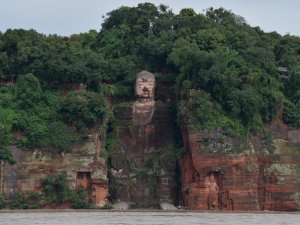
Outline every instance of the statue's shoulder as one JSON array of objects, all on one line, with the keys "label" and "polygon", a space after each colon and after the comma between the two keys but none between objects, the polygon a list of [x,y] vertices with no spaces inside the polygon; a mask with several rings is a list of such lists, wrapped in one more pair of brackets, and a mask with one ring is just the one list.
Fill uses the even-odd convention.
[{"label": "statue's shoulder", "polygon": [[173,119],[172,116],[173,112],[172,111],[173,109],[171,104],[169,103],[163,102],[158,100],[158,101],[155,102],[155,108],[153,117],[153,121],[160,122],[167,122],[172,120]]},{"label": "statue's shoulder", "polygon": [[114,107],[115,110],[129,108],[133,106],[134,101],[126,101],[128,102],[123,102],[115,104]]},{"label": "statue's shoulder", "polygon": [[168,112],[172,110],[172,104],[170,103],[163,102],[159,100],[155,101],[155,110],[158,112],[156,113],[160,113],[162,111],[168,111]]},{"label": "statue's shoulder", "polygon": [[114,114],[116,119],[126,120],[127,119],[132,119],[133,110],[132,109],[133,105],[133,101],[129,102],[125,102],[119,103],[114,106]]}]

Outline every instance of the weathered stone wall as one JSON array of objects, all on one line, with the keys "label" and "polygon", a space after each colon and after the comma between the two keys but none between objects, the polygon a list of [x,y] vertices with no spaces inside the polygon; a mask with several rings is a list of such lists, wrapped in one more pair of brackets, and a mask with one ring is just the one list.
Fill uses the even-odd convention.
[{"label": "weathered stone wall", "polygon": [[65,171],[70,188],[74,189],[80,187],[76,187],[78,176],[77,178],[77,173],[81,171],[89,173],[92,181],[88,191],[92,193],[92,187],[95,190],[101,189],[101,194],[98,190],[98,195],[94,193],[94,202],[99,205],[103,205],[108,194],[108,186],[106,162],[102,156],[102,149],[100,140],[97,134],[93,134],[88,141],[72,148],[69,152],[63,153],[55,151],[38,149],[32,150],[22,150],[16,147],[13,147],[12,152],[17,162],[13,165],[5,164],[3,178],[3,192],[8,197],[13,197],[18,192],[22,192],[27,193],[35,191],[39,192],[43,191],[43,187],[42,183],[47,175],[56,175],[60,172]]},{"label": "weathered stone wall", "polygon": [[288,127],[280,122],[277,121],[270,124],[266,127],[266,135],[252,138],[255,148],[257,154],[260,174],[258,182],[258,191],[260,207],[261,210],[291,211],[300,210],[300,151],[300,131]]},{"label": "weathered stone wall", "polygon": [[[103,147],[98,134],[93,134],[87,141],[76,146],[68,152],[62,153],[55,151],[38,149],[25,151],[13,146],[12,151],[17,163],[13,165],[1,164],[1,189],[7,197],[13,197],[18,192],[24,192],[43,191],[42,183],[47,175],[55,175],[62,171],[66,171],[70,188],[84,187],[89,190],[94,202],[99,206],[104,206],[108,193],[108,180],[107,173],[110,174],[110,190],[111,198],[116,201],[124,201],[130,203],[132,207],[158,207],[163,203],[175,204],[176,194],[175,160],[173,151],[175,140],[173,119],[169,105],[156,101],[155,108],[150,124],[138,125],[133,123],[133,115],[132,104],[125,103],[118,106],[115,114],[116,118],[110,151],[109,172],[103,156]],[[264,134],[252,136],[248,142],[238,138],[231,138],[223,135],[221,131],[192,133],[183,128],[184,155],[180,162],[181,176],[181,203],[189,209],[242,210],[259,210],[294,211],[300,209],[300,131],[289,127],[278,121],[266,125]],[[212,184],[216,185],[218,189],[212,191]],[[79,174],[84,174],[81,181]],[[214,181],[209,180],[212,174]]]},{"label": "weathered stone wall", "polygon": [[[226,137],[220,132],[206,132],[190,134],[185,130],[184,135],[185,152],[184,157],[181,162],[182,182],[182,196],[183,204],[190,209],[196,209],[205,210],[209,209],[222,210],[258,210],[257,181],[259,175],[255,152],[251,145],[248,145],[241,140]],[[206,181],[210,174],[213,174],[219,189],[217,196],[217,204],[212,208],[210,208],[210,194],[207,188]]]},{"label": "weathered stone wall", "polygon": [[265,135],[253,136],[247,145],[242,140],[225,137],[220,131],[212,132],[202,132],[194,134],[188,132],[184,130],[183,135],[185,150],[184,156],[181,162],[182,184],[182,203],[190,209],[209,209],[209,195],[206,183],[208,178],[208,174],[213,173],[219,188],[218,195],[218,205],[215,209],[224,210],[265,210],[288,211],[300,210],[300,134],[299,130],[292,129],[288,127],[280,122],[274,122],[266,126],[266,130]]}]

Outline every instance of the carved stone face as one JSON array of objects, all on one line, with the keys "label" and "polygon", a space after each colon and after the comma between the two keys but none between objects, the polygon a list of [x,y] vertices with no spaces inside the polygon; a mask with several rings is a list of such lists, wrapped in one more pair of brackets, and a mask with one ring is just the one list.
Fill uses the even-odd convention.
[{"label": "carved stone face", "polygon": [[209,177],[209,181],[211,182],[215,182],[215,178],[213,174],[212,173]]},{"label": "carved stone face", "polygon": [[156,84],[154,75],[152,73],[145,71],[141,71],[137,76],[136,82],[135,85],[135,93],[138,98],[144,98],[153,99],[154,97],[154,92]]}]

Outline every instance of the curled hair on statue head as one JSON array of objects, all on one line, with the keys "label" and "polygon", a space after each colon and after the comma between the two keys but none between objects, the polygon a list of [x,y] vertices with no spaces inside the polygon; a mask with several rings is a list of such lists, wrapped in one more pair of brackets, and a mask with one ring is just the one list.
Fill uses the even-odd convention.
[{"label": "curled hair on statue head", "polygon": [[137,79],[154,80],[155,80],[155,76],[154,74],[144,70],[137,74]]}]

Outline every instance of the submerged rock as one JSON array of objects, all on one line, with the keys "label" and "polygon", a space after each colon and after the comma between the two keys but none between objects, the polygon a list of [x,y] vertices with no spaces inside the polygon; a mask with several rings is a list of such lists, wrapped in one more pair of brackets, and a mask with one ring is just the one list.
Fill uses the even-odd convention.
[{"label": "submerged rock", "polygon": [[116,203],[112,205],[113,209],[118,210],[128,210],[129,208],[129,204],[126,202],[119,202],[117,203]]},{"label": "submerged rock", "polygon": [[176,207],[173,205],[169,203],[160,203],[160,208],[163,210],[170,210],[168,211],[178,210],[177,207]]}]

